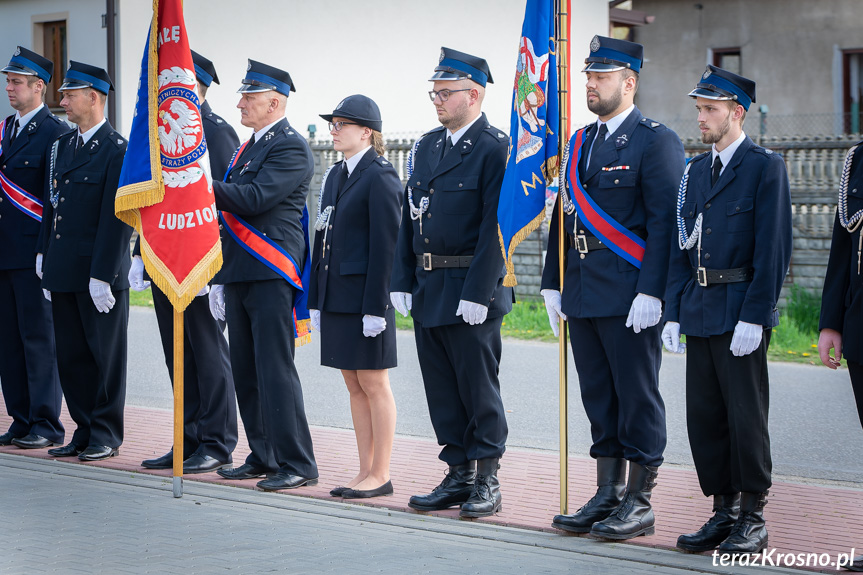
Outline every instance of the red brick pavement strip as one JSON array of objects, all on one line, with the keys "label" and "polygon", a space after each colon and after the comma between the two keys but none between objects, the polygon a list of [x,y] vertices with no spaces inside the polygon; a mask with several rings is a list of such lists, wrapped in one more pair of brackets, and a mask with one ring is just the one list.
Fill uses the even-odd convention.
[{"label": "red brick pavement strip", "polygon": [[[863,493],[857,490],[777,482],[772,488],[766,512],[771,547],[779,553],[828,553],[833,560],[857,545],[863,554]],[[568,536],[550,527],[551,517],[559,511],[559,461],[556,453],[510,449],[502,460],[500,474],[504,501],[502,511],[495,517],[475,520],[501,525],[549,532],[558,537]],[[658,520],[655,534],[630,541],[634,545],[673,549],[678,535],[698,528],[711,514],[711,503],[700,491],[695,472],[665,465],[661,470],[652,500]],[[442,479],[446,466],[436,458],[440,448],[431,440],[407,437],[396,437],[391,473],[395,490],[394,496],[362,501],[364,505],[414,513],[406,504],[411,494],[428,492]],[[140,467],[141,460],[164,454],[172,443],[172,414],[167,411],[127,406],[125,441],[118,456],[105,461],[79,464],[171,477],[171,471],[146,470]],[[273,494],[310,497],[331,500],[329,490],[350,480],[358,467],[353,433],[349,430],[314,427],[312,433],[320,476],[319,485]],[[591,459],[571,458],[569,464],[570,486],[570,507],[573,511],[594,493],[594,465]],[[226,481],[211,473],[185,477],[189,480],[255,488],[255,481]],[[44,450],[24,450],[10,446],[0,448],[0,453],[51,459]],[[234,454],[234,465],[241,465],[249,451],[242,428],[238,447]],[[74,425],[64,407],[62,419],[70,438]],[[443,517],[458,518],[458,508],[432,513]],[[6,429],[11,419],[0,414],[0,429]],[[68,462],[78,463],[77,458],[66,458]]]}]

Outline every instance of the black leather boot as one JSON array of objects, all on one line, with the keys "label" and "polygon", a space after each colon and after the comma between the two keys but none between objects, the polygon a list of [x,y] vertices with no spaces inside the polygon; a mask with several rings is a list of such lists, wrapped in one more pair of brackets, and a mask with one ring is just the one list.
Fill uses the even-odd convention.
[{"label": "black leather boot", "polygon": [[500,484],[497,477],[497,472],[499,468],[499,458],[494,458],[477,460],[476,475],[472,492],[468,500],[461,505],[460,517],[467,518],[473,518],[491,516],[501,509],[502,498],[500,492]]},{"label": "black leather boot", "polygon": [[701,552],[714,549],[728,537],[738,518],[740,510],[740,494],[732,494],[730,495],[714,495],[713,509],[714,515],[696,532],[679,536],[676,544],[678,548],[690,552]]},{"label": "black leather boot", "polygon": [[651,491],[655,486],[655,480],[658,474],[658,467],[652,466],[643,466],[630,461],[627,487],[623,500],[609,517],[594,524],[590,531],[591,535],[600,538],[614,540],[626,540],[642,535],[650,535],[654,533],[654,514],[650,504]]},{"label": "black leather boot", "polygon": [[472,461],[462,465],[450,466],[446,475],[442,482],[427,495],[415,495],[410,498],[408,505],[414,509],[424,511],[432,511],[446,509],[466,502],[469,498],[473,489],[475,474],[475,462]]},{"label": "black leather boot", "polygon": [[730,534],[719,546],[719,551],[734,554],[759,553],[767,547],[768,537],[763,511],[766,504],[768,492],[760,493],[748,493],[744,492],[741,495],[739,516]]},{"label": "black leather boot", "polygon": [[626,484],[626,460],[622,459],[603,457],[598,457],[596,461],[598,489],[593,497],[573,514],[567,515],[556,515],[553,519],[552,526],[559,529],[575,533],[589,533],[593,524],[606,518],[615,510],[623,498]]}]

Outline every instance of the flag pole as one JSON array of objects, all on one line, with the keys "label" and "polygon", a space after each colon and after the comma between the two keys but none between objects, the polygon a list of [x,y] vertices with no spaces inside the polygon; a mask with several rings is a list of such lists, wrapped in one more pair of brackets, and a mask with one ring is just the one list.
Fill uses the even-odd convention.
[{"label": "flag pole", "polygon": [[[558,158],[562,159],[565,148],[568,144],[570,135],[569,122],[569,57],[570,53],[569,42],[569,12],[571,0],[557,0],[556,46],[558,67],[559,129],[558,146]],[[568,390],[567,323],[559,317],[559,422],[560,444],[560,513],[566,515],[568,512]],[[559,189],[556,207],[558,211],[558,252],[559,280],[561,292],[564,288],[564,263],[565,235],[562,193]]]},{"label": "flag pole", "polygon": [[183,494],[183,458],[184,448],[183,444],[184,436],[184,321],[183,311],[174,306],[173,337],[174,342],[173,353],[174,428],[173,455],[173,496],[179,499]]}]

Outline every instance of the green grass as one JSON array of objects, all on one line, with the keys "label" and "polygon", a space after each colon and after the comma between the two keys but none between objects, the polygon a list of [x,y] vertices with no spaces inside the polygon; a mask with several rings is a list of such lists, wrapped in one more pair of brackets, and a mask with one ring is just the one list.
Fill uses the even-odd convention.
[{"label": "green grass", "polygon": [[150,288],[140,292],[129,290],[130,306],[153,307],[153,300]]}]

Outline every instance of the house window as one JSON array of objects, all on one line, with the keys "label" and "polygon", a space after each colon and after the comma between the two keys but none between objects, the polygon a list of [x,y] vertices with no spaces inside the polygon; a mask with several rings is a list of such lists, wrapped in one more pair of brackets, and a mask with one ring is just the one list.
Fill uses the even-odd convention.
[{"label": "house window", "polygon": [[861,113],[861,100],[863,100],[863,48],[843,50],[843,132],[848,133],[859,133],[863,127],[863,113]]},{"label": "house window", "polygon": [[740,47],[735,48],[715,48],[712,50],[713,58],[713,65],[738,75],[742,75],[741,70],[741,60]]},{"label": "house window", "polygon": [[54,74],[50,83],[47,88],[46,103],[51,108],[59,108],[60,96],[58,90],[61,85],[66,68],[67,54],[66,20],[41,22],[37,25],[41,28],[43,43],[43,55],[54,63]]}]

